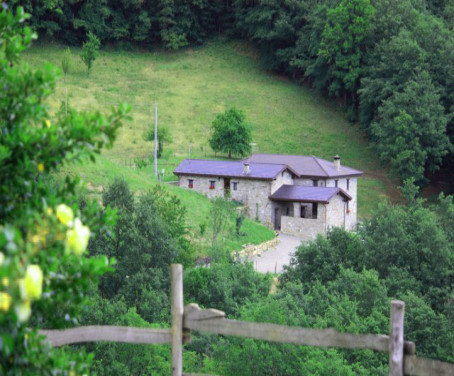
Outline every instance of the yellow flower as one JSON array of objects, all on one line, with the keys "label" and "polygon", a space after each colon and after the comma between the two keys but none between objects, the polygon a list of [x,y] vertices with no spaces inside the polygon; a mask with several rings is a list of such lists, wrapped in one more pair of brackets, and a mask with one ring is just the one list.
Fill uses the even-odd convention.
[{"label": "yellow flower", "polygon": [[35,234],[35,236],[34,234],[31,238],[31,242],[35,244],[40,243],[41,239],[41,237],[40,236]]},{"label": "yellow flower", "polygon": [[4,287],[8,287],[9,285],[9,278],[7,277],[3,277],[2,280],[2,284]]},{"label": "yellow flower", "polygon": [[37,168],[39,173],[43,173],[45,168],[43,163],[38,163],[38,164]]},{"label": "yellow flower", "polygon": [[60,204],[57,208],[56,213],[58,218],[62,224],[69,226],[72,224],[73,218],[73,212],[71,208],[64,204]]},{"label": "yellow flower", "polygon": [[3,264],[5,257],[3,253],[1,251],[0,253],[0,266]]},{"label": "yellow flower", "polygon": [[17,318],[18,318],[19,322],[24,322],[28,320],[31,314],[31,304],[29,300],[26,300],[21,303],[15,306],[17,307],[15,307]]},{"label": "yellow flower", "polygon": [[90,231],[87,226],[83,226],[79,218],[75,218],[74,228],[68,230],[66,236],[66,250],[72,252],[77,255],[81,255],[86,250],[88,243],[90,235]]},{"label": "yellow flower", "polygon": [[45,121],[46,126],[49,128],[51,127],[51,121],[47,119]]},{"label": "yellow flower", "polygon": [[8,293],[0,292],[0,311],[5,311],[5,312],[9,310],[11,303],[11,297]]},{"label": "yellow flower", "polygon": [[38,299],[42,296],[43,274],[41,268],[37,265],[29,265],[27,268],[24,280],[26,294],[28,299]]},{"label": "yellow flower", "polygon": [[48,207],[47,209],[47,213],[50,217],[53,213],[53,212],[52,208]]}]

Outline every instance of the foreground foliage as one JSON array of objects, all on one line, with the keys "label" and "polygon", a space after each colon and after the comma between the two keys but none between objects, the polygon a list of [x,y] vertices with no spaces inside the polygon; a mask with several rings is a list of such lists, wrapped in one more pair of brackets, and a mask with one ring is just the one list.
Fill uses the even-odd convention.
[{"label": "foreground foliage", "polygon": [[67,372],[85,373],[91,357],[86,357],[83,352],[73,353],[53,349],[37,335],[37,327],[55,328],[64,327],[77,323],[85,298],[85,294],[91,284],[97,283],[98,277],[110,269],[111,262],[104,255],[88,259],[84,254],[90,237],[94,238],[100,229],[113,223],[114,217],[110,211],[98,216],[99,206],[96,202],[87,202],[84,213],[78,210],[76,193],[77,179],[67,179],[61,184],[55,184],[49,174],[65,163],[87,157],[93,159],[102,148],[111,146],[121,122],[128,110],[123,104],[108,117],[97,114],[72,113],[51,120],[44,102],[55,86],[56,69],[49,65],[33,70],[21,61],[20,54],[28,47],[35,36],[28,27],[21,27],[29,16],[19,7],[15,11],[3,5],[0,15],[0,84],[3,89],[0,93],[0,334],[0,374],[55,374]]}]

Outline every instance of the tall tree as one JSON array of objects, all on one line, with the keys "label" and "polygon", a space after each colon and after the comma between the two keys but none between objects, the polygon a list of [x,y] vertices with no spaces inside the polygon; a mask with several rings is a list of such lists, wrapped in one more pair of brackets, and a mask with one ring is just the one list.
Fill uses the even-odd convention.
[{"label": "tall tree", "polygon": [[83,43],[81,54],[81,58],[84,63],[87,67],[89,73],[90,73],[93,63],[98,56],[99,53],[100,43],[99,39],[92,33],[90,31],[87,35],[87,41]]},{"label": "tall tree", "polygon": [[440,96],[428,73],[423,71],[406,83],[402,91],[396,92],[384,102],[380,108],[377,121],[372,124],[371,131],[376,141],[380,159],[386,163],[390,163],[390,172],[396,177],[402,180],[413,178],[420,183],[424,181],[424,172],[426,168],[432,172],[438,170],[443,158],[452,147],[446,133],[446,129],[449,118],[440,102]]},{"label": "tall tree", "polygon": [[[157,136],[158,143],[157,148],[157,157],[160,158],[162,154],[164,147],[165,144],[170,143],[173,141],[172,135],[169,128],[165,126],[160,126],[158,127]],[[154,138],[155,134],[154,130],[154,126],[152,125],[149,129],[143,136],[143,137],[145,141],[154,142]]]},{"label": "tall tree", "polygon": [[376,119],[378,110],[382,103],[394,93],[403,90],[403,86],[411,79],[416,71],[420,71],[426,67],[426,53],[414,39],[411,33],[404,28],[400,32],[389,40],[382,40],[370,54],[368,71],[365,75],[361,82],[361,87],[359,91],[360,97],[360,106],[359,110],[360,120],[362,127],[368,130],[372,121]]},{"label": "tall tree", "polygon": [[331,95],[338,95],[342,93],[351,95],[352,99],[352,104],[356,104],[356,93],[359,86],[359,82],[364,70],[364,61],[370,29],[371,19],[374,9],[369,0],[342,0],[336,8],[329,10],[327,14],[328,18],[322,37],[319,54],[327,60],[333,79],[329,88]]},{"label": "tall tree", "polygon": [[229,159],[234,154],[242,157],[251,152],[251,148],[250,144],[252,140],[251,133],[251,127],[245,120],[245,115],[243,112],[233,107],[221,114],[217,115],[211,127],[213,133],[209,141],[213,150],[228,153]]}]

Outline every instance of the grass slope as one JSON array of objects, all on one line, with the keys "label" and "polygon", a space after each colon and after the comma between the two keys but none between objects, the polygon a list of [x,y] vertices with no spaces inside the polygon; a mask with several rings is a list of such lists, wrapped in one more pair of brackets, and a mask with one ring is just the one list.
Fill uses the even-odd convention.
[{"label": "grass slope", "polygon": [[[356,127],[351,126],[337,110],[314,91],[269,74],[263,70],[253,50],[246,43],[216,40],[201,47],[172,52],[155,51],[151,52],[128,52],[102,51],[89,76],[79,56],[80,50],[73,49],[73,66],[67,80],[70,105],[79,110],[97,110],[104,111],[124,100],[132,105],[132,120],[125,124],[113,149],[105,152],[94,166],[85,165],[70,168],[74,171],[85,174],[85,179],[94,185],[103,185],[112,180],[114,175],[121,171],[133,187],[144,188],[149,181],[148,173],[118,169],[135,158],[145,158],[150,154],[151,144],[142,141],[142,134],[153,121],[152,104],[157,100],[159,124],[171,127],[174,141],[167,149],[166,159],[161,161],[158,169],[165,168],[169,173],[181,159],[187,157],[190,148],[192,157],[199,156],[214,157],[208,146],[210,124],[216,115],[232,105],[244,110],[253,130],[253,139],[259,152],[314,155],[330,160],[335,153],[341,155],[343,163],[366,172],[365,177],[359,180],[359,216],[367,216],[375,205],[389,196],[389,183],[377,163],[375,155]],[[64,46],[44,45],[32,48],[26,55],[26,59],[34,66],[48,61],[60,66]],[[51,110],[56,111],[64,97],[64,85],[62,79],[49,103]]]}]

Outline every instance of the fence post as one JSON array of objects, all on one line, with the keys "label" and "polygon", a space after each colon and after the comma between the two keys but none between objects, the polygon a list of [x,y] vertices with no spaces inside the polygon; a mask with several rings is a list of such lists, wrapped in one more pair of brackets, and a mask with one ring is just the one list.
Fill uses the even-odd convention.
[{"label": "fence post", "polygon": [[389,376],[403,376],[404,338],[404,315],[405,305],[404,301],[394,300],[391,301],[390,324],[389,358]]},{"label": "fence post", "polygon": [[172,351],[172,376],[181,376],[182,374],[183,329],[183,315],[184,311],[183,300],[183,269],[181,264],[171,264],[171,315],[172,325],[171,329],[172,333],[171,335],[172,341],[171,345]]}]

